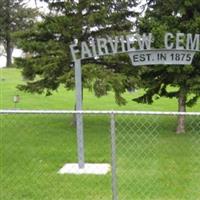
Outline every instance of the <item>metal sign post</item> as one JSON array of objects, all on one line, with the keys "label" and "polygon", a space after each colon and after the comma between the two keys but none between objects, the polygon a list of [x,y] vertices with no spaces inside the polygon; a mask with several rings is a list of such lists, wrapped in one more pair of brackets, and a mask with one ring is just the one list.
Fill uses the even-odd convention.
[{"label": "metal sign post", "polygon": [[[160,65],[188,65],[192,63],[195,53],[200,51],[200,34],[196,34],[192,35],[191,33],[185,34],[179,32],[175,34],[170,33],[166,32],[163,38],[164,49],[157,49],[153,48],[153,34],[151,33],[141,35],[137,34],[130,34],[126,36],[116,36],[113,38],[109,37],[105,38],[100,38],[94,39],[88,43],[86,41],[82,41],[79,49],[78,43],[70,45],[70,48],[73,60],[75,64],[75,76],[76,98],[76,111],[82,111],[82,85],[81,64],[81,60],[91,58],[97,58],[106,55],[113,55],[123,53],[127,53],[131,60],[133,66]],[[79,169],[83,169],[86,165],[84,161],[84,147],[83,124],[83,117],[81,112],[76,114],[77,145],[78,161],[78,165]],[[174,39],[175,41],[171,40]]]},{"label": "metal sign post", "polygon": [[[83,117],[81,113],[77,114],[76,115],[76,126],[77,140],[77,144],[78,162],[79,168],[84,168],[84,144],[83,127]],[[76,96],[76,111],[82,111],[82,83],[81,66],[81,61],[80,59],[75,61],[75,78]]]}]

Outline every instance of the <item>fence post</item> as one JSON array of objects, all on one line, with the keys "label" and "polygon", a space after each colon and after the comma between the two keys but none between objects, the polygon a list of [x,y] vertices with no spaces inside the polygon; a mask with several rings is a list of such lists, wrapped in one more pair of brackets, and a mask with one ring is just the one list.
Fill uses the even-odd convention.
[{"label": "fence post", "polygon": [[118,200],[117,188],[117,184],[116,169],[116,142],[115,125],[115,117],[114,113],[111,113],[111,147],[112,161],[111,166],[112,164],[112,199],[114,200]]},{"label": "fence post", "polygon": [[[84,160],[84,144],[83,127],[83,117],[81,113],[76,113],[76,126],[77,140],[77,144],[78,162],[79,168],[84,168],[85,161]],[[81,66],[81,60],[76,60],[75,63],[75,78],[76,96],[76,111],[82,111],[82,83]]]}]

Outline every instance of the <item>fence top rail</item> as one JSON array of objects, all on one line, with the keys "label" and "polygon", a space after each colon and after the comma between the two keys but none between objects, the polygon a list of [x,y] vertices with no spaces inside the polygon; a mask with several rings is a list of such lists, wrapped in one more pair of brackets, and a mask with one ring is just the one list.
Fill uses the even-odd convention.
[{"label": "fence top rail", "polygon": [[0,114],[105,114],[124,115],[185,115],[200,116],[200,112],[171,112],[153,111],[124,111],[100,110],[82,110],[78,111],[70,110],[0,110]]}]

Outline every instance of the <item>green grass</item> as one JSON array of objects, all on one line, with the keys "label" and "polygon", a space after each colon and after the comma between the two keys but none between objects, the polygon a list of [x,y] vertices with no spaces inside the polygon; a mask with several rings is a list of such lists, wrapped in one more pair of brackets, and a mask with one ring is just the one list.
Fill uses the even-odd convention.
[{"label": "green grass", "polygon": [[[73,110],[75,102],[75,96],[74,91],[67,91],[64,87],[60,87],[57,92],[56,90],[52,96],[46,97],[43,93],[43,95],[25,93],[16,89],[16,86],[23,83],[22,77],[20,75],[20,71],[16,69],[11,69],[13,68],[8,69],[2,68],[0,75],[0,87],[1,91],[0,104],[0,109],[14,109],[13,96],[16,95],[20,95],[20,101],[17,105],[17,109],[45,109],[45,110],[49,109],[53,110],[54,109],[58,109]],[[92,93],[87,90],[84,90],[84,96],[83,109],[86,110],[136,110],[169,111],[177,111],[177,99],[171,99],[163,98],[159,100],[155,101],[155,103],[151,105],[142,104],[138,104],[132,101],[133,98],[139,96],[143,91],[138,91],[134,93],[125,93],[123,96],[127,99],[127,104],[124,106],[120,106],[116,105],[113,93],[111,91],[108,96],[103,97],[99,98],[95,97]],[[186,109],[189,111],[200,111],[200,100],[194,107]]]},{"label": "green grass", "polygon": [[[64,163],[77,162],[76,141],[76,128],[72,125],[73,115],[0,115],[1,124],[0,143],[1,160],[0,167],[1,171],[0,182],[0,199],[6,200],[112,200],[111,183],[111,173],[105,176],[83,175],[79,176],[73,175],[60,175],[57,173]],[[200,200],[200,117],[187,117],[187,133],[180,135],[175,135],[176,121],[176,117],[152,116],[117,116],[116,121],[117,175],[119,194],[119,200]],[[17,107],[21,109],[73,109],[74,103],[74,93],[61,88],[50,97],[45,97],[41,95],[33,95],[24,93],[16,90],[15,86],[22,82],[17,69],[3,69],[1,72],[1,108],[13,109],[12,97],[16,94],[21,95],[21,100]],[[85,151],[86,162],[97,162],[102,163],[111,161],[110,128],[109,116],[87,116],[84,117],[84,127]],[[138,110],[148,110],[175,111],[177,107],[176,100],[161,99],[151,106],[136,104],[130,100],[139,93],[125,94],[129,103],[125,106],[119,107],[114,103],[113,94],[110,92],[109,96],[98,99],[89,92],[84,90],[84,109],[92,109],[101,110],[105,109]],[[198,104],[189,111],[200,111],[199,102]]]},{"label": "green grass", "polygon": [[199,199],[200,195],[200,170],[199,172],[200,164],[200,131],[200,123],[199,125],[200,117],[187,117],[187,133],[180,135],[175,135],[176,117],[146,116],[119,117],[117,121],[117,157],[118,171],[117,169],[119,188],[119,199],[135,199],[172,200],[179,199],[184,200],[195,199]]},{"label": "green grass", "polygon": [[[18,200],[33,200],[42,199],[46,200],[63,199],[84,200],[111,199],[111,178],[110,174],[106,176],[86,176],[60,175],[56,172],[66,163],[77,162],[76,153],[76,144],[75,129],[71,124],[73,116],[59,115],[22,115],[18,116],[3,116],[3,125],[1,135],[2,140],[1,143],[1,158],[2,162],[1,164],[2,174],[1,179],[2,195],[1,199],[5,200],[9,200],[13,199]],[[99,119],[99,120],[88,117],[85,122],[85,134],[86,154],[87,162],[110,162],[109,130],[108,121],[105,117]]]}]

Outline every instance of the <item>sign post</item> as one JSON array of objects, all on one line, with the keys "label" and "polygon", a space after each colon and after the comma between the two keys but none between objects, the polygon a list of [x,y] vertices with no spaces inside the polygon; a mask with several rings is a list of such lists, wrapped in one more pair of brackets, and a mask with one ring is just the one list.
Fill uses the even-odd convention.
[{"label": "sign post", "polygon": [[[79,168],[84,168],[84,145],[83,128],[83,117],[81,113],[77,113],[76,116],[76,122],[77,144],[78,162]],[[82,111],[82,83],[81,66],[81,60],[79,59],[75,61],[75,79],[76,97],[76,111]]]},{"label": "sign post", "polygon": [[98,163],[85,163],[84,154],[84,144],[83,123],[83,116],[81,110],[82,112],[82,86],[81,65],[81,59],[76,59],[75,61],[74,59],[75,69],[75,79],[76,99],[76,112],[76,123],[77,143],[77,147],[78,163],[68,163],[63,166],[59,171],[58,173],[63,174],[90,174],[103,175],[107,174],[110,170],[110,164]]},{"label": "sign post", "polygon": [[[73,60],[75,64],[75,77],[76,99],[76,111],[82,111],[82,85],[81,64],[81,60],[92,58],[96,59],[101,57],[106,56],[124,53],[128,54],[133,66],[161,65],[189,65],[192,63],[195,53],[200,51],[200,34],[196,34],[192,35],[191,33],[186,34],[178,32],[179,33],[174,34],[167,32],[163,38],[163,43],[164,49],[157,49],[153,48],[154,41],[156,40],[152,33],[144,33],[143,35],[135,34],[117,36],[113,37],[99,38],[93,38],[90,42],[82,41],[78,47],[78,43],[72,44],[70,46],[71,53]],[[83,117],[81,112],[76,113],[76,122],[77,142],[78,164],[79,169],[87,168],[85,163],[84,154],[84,147],[83,124]]]}]

